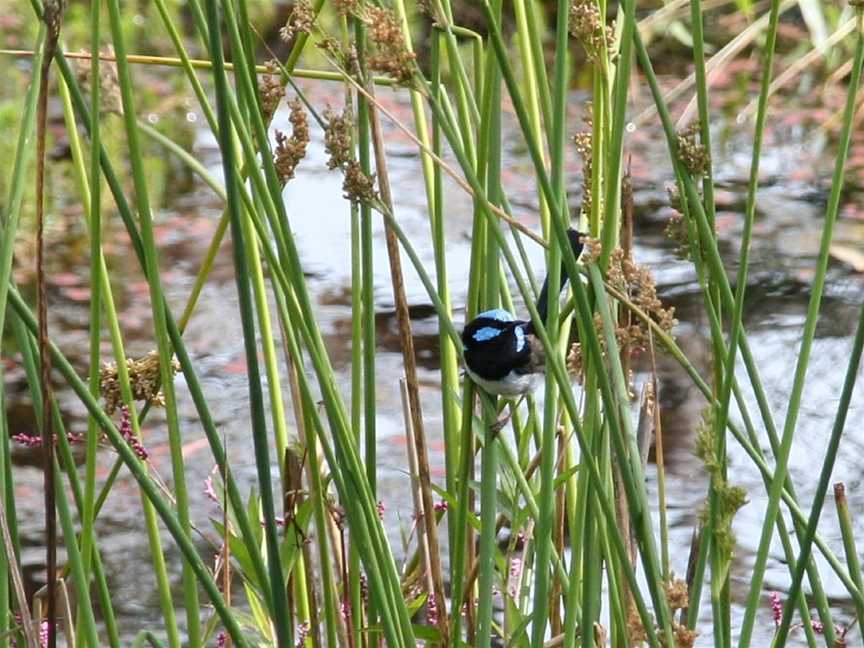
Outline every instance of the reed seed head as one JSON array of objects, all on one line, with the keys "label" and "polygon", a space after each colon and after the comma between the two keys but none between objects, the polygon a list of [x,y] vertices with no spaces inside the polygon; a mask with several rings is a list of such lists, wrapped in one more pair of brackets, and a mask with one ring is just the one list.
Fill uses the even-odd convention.
[{"label": "reed seed head", "polygon": [[690,259],[690,254],[689,233],[687,223],[683,214],[675,212],[668,220],[664,230],[664,234],[668,240],[672,242],[675,246],[674,250],[676,257],[682,260],[686,260]]},{"label": "reed seed head", "polygon": [[591,61],[597,60],[604,48],[611,50],[614,45],[614,31],[610,26],[605,26],[605,21],[595,0],[573,0],[570,6],[569,15],[569,30],[571,35],[581,43],[586,52],[587,57]]},{"label": "reed seed head", "polygon": [[259,78],[259,91],[261,99],[262,113],[266,122],[269,122],[285,94],[285,89],[280,77],[278,64],[274,61],[269,61],[265,64],[267,71]]},{"label": "reed seed head", "polygon": [[[674,308],[665,308],[657,296],[656,285],[653,275],[648,267],[636,264],[620,247],[612,251],[606,275],[607,282],[615,289],[627,296],[628,300],[648,316],[665,332],[670,334],[678,322],[674,317]],[[648,326],[641,318],[630,317],[619,320],[615,332],[618,351],[622,354],[636,355],[649,347],[651,337]],[[584,347],[580,342],[576,342],[570,348],[567,358],[568,370],[580,383],[585,370]],[[585,250],[582,255],[586,263],[596,263],[600,253],[600,242],[585,236]],[[595,313],[593,322],[602,355],[606,358],[607,346],[602,319],[599,313]]]},{"label": "reed seed head", "polygon": [[677,153],[680,160],[691,175],[697,178],[703,177],[709,170],[711,162],[707,148],[701,141],[701,126],[699,121],[695,121],[677,134]]},{"label": "reed seed head", "polygon": [[606,629],[602,624],[595,622],[593,625],[594,645],[599,648],[603,648],[607,645],[608,633]]},{"label": "reed seed head", "polygon": [[329,106],[324,110],[323,115],[327,123],[324,133],[324,141],[325,149],[329,156],[327,165],[329,169],[344,168],[353,158],[353,146],[352,139],[353,117],[349,108],[345,108],[341,113],[334,112]]},{"label": "reed seed head", "polygon": [[643,642],[647,641],[647,634],[635,604],[631,596],[628,607],[626,623],[629,637],[632,645],[638,645]]},{"label": "reed seed head", "polygon": [[[160,372],[158,352],[154,350],[138,359],[127,358],[126,363],[132,394],[135,400],[144,401],[156,406],[164,406],[164,396],[159,388],[160,380]],[[123,404],[116,362],[109,362],[102,365],[100,372],[100,392],[105,402],[105,411],[110,415],[117,411]],[[171,364],[172,375],[181,369],[176,359],[172,359]]]},{"label": "reed seed head", "polygon": [[583,245],[583,252],[581,257],[585,264],[594,263],[600,258],[602,251],[602,242],[598,239],[588,236],[582,236],[580,239]]},{"label": "reed seed head", "polygon": [[[110,114],[123,115],[123,111],[116,62],[107,60],[100,60],[99,64],[100,84],[100,111],[103,115]],[[91,85],[91,62],[90,58],[82,59],[71,59],[76,79],[83,89],[89,89]],[[109,46],[103,54],[114,57],[113,47]],[[102,56],[102,52],[96,54]]]},{"label": "reed seed head", "polygon": [[356,204],[371,204],[378,198],[375,189],[375,176],[364,173],[362,167],[354,157],[352,136],[353,120],[350,110],[346,108],[341,113],[337,113],[328,107],[324,112],[324,116],[328,123],[325,129],[325,149],[330,156],[327,165],[329,169],[341,169],[344,175],[343,192],[345,198]]},{"label": "reed seed head", "polygon": [[278,129],[275,134],[277,144],[274,155],[274,164],[278,175],[283,185],[293,178],[297,165],[305,157],[307,146],[309,142],[309,131],[308,118],[300,100],[296,98],[289,103],[290,109],[290,115],[289,120],[293,128],[290,137]]},{"label": "reed seed head", "polygon": [[583,213],[589,214],[592,210],[593,150],[593,104],[589,101],[585,106],[583,118],[586,129],[577,133],[573,136],[574,147],[582,162],[582,200],[581,209]]},{"label": "reed seed head", "polygon": [[287,43],[293,41],[296,36],[301,33],[310,33],[314,25],[315,17],[315,12],[308,0],[295,0],[292,11],[286,23],[279,31],[280,38]]},{"label": "reed seed head", "polygon": [[673,623],[674,636],[676,644],[676,648],[691,648],[695,645],[695,641],[699,634],[696,630],[692,630],[685,625]]},{"label": "reed seed head", "polygon": [[415,74],[416,66],[415,61],[416,55],[408,49],[400,20],[391,9],[377,7],[370,5],[365,8],[363,18],[369,29],[370,40],[375,44],[375,51],[368,59],[370,69],[391,77],[397,81],[400,85],[407,86],[411,85]]},{"label": "reed seed head", "polygon": [[688,607],[689,601],[688,586],[685,580],[678,578],[672,578],[664,583],[664,589],[669,606],[672,611]]},{"label": "reed seed head", "polygon": [[377,200],[377,193],[375,190],[375,174],[368,175],[364,173],[360,164],[355,160],[349,160],[345,167],[345,175],[343,185],[343,194],[345,198],[356,204],[370,205]]}]

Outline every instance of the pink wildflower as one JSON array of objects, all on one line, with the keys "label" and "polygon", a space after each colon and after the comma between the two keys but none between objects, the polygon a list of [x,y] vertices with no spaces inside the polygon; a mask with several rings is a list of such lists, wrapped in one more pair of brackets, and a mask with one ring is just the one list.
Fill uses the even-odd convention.
[{"label": "pink wildflower", "polygon": [[772,611],[775,627],[779,628],[782,620],[783,612],[783,605],[778,591],[772,591],[768,593],[771,601]]},{"label": "pink wildflower", "polygon": [[438,622],[438,616],[439,612],[436,600],[434,593],[430,593],[427,600],[427,621],[431,626],[436,626]]},{"label": "pink wildflower", "polygon": [[121,409],[121,419],[119,428],[119,432],[136,455],[141,461],[146,461],[149,455],[138,437],[134,433],[131,423],[131,415],[128,407],[124,406]]}]

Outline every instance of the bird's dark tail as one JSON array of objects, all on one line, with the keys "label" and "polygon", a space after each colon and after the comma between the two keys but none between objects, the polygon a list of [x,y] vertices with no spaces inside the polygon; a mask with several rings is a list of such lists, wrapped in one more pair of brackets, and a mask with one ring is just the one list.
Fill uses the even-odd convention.
[{"label": "bird's dark tail", "polygon": [[[547,274],[541,289],[536,306],[542,323],[545,325],[548,317],[549,277]],[[584,235],[571,227],[567,232],[567,234],[574,256],[578,259],[582,251],[583,247],[581,239]],[[556,298],[567,284],[568,278],[564,263],[562,262],[560,274],[560,285],[555,294]]]}]

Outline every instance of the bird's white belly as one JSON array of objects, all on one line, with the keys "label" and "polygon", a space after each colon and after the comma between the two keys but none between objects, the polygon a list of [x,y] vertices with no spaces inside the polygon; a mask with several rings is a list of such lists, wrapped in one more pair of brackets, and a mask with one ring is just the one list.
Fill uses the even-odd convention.
[{"label": "bird's white belly", "polygon": [[473,381],[488,393],[503,396],[517,396],[529,393],[535,390],[539,385],[543,377],[543,373],[519,374],[513,371],[503,378],[499,380],[490,380],[480,377],[468,368],[467,372]]}]

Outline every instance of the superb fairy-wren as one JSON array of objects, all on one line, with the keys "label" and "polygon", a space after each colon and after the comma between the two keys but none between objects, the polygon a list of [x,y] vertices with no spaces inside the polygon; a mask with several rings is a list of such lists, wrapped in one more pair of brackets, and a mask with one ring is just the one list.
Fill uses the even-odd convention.
[{"label": "superb fairy-wren", "polygon": [[[512,396],[527,394],[535,389],[545,370],[545,352],[535,333],[534,322],[518,320],[509,312],[501,308],[482,312],[465,326],[462,336],[466,369],[472,380],[490,394]],[[536,304],[541,321],[545,325],[548,313],[549,277],[547,273]],[[580,256],[583,246],[581,240],[582,234],[570,228],[567,236],[576,259]],[[559,290],[555,293],[556,299],[567,282],[567,276],[562,264]]]}]

